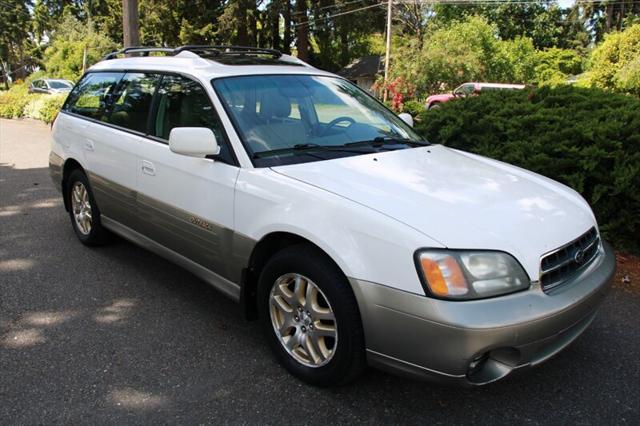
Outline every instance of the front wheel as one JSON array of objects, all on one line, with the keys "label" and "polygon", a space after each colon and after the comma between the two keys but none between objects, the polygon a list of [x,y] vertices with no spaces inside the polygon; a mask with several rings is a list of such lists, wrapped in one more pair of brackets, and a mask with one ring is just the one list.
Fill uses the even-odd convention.
[{"label": "front wheel", "polygon": [[258,296],[261,320],[269,343],[279,361],[290,373],[308,383],[320,386],[344,384],[354,379],[364,370],[366,364],[362,325],[356,300],[348,282],[338,268],[323,253],[311,246],[299,245],[284,249],[271,258],[260,275]]}]

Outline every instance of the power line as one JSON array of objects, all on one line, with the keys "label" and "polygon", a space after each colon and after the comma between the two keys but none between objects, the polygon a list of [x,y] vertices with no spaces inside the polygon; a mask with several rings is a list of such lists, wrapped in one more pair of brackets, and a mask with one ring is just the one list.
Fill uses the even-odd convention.
[{"label": "power line", "polygon": [[342,16],[361,11],[369,9],[383,5],[382,3],[377,3],[375,4],[366,6],[347,11],[333,14],[329,15],[319,18],[312,19],[302,22],[293,24],[292,27],[296,27],[304,25],[309,25],[309,24],[317,21],[321,21],[333,18],[338,16]]},{"label": "power line", "polygon": [[[419,4],[442,5],[490,5],[494,4],[499,5],[505,4],[516,5],[525,5],[530,4],[547,5],[556,4],[558,0],[394,0],[393,4]],[[575,5],[588,4],[600,4],[604,6],[614,4],[640,4],[640,0],[617,0],[612,2],[604,0],[577,0]]]},{"label": "power line", "polygon": [[[366,0],[352,0],[339,4],[334,4],[321,7],[314,10],[317,11],[324,10],[334,8],[341,8],[348,5],[356,3],[360,3]],[[298,11],[292,13],[292,17],[294,15],[298,15],[306,13],[307,12],[302,12]]]}]

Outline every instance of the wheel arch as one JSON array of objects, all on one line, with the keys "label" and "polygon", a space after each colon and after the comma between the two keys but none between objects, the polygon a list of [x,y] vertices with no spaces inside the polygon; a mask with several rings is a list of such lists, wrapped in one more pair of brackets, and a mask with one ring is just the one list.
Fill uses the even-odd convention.
[{"label": "wheel arch", "polygon": [[64,161],[63,170],[61,183],[61,189],[63,196],[64,206],[66,211],[69,211],[69,203],[68,198],[66,195],[66,190],[67,182],[68,178],[74,170],[78,169],[82,171],[86,174],[83,167],[78,161],[73,158],[69,158]]},{"label": "wheel arch", "polygon": [[257,319],[257,307],[256,303],[258,280],[262,270],[270,258],[278,252],[286,248],[294,245],[303,244],[311,246],[321,255],[327,258],[344,277],[347,281],[347,276],[337,262],[333,259],[331,255],[317,244],[310,240],[300,235],[291,232],[279,231],[266,234],[255,245],[249,258],[248,264],[243,273],[241,293],[241,304],[248,319]]}]

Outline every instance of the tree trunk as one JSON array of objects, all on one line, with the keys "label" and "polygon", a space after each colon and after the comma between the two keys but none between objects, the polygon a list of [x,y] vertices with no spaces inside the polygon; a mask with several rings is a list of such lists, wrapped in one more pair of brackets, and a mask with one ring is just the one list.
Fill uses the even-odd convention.
[{"label": "tree trunk", "polygon": [[123,43],[125,47],[140,46],[139,33],[138,3],[137,0],[123,0]]},{"label": "tree trunk", "polygon": [[273,1],[271,7],[272,7],[271,14],[270,19],[271,17],[271,44],[272,48],[277,49],[281,49],[280,42],[279,25],[281,4],[280,0],[275,0],[277,1]]},{"label": "tree trunk", "polygon": [[248,46],[247,18],[247,0],[238,0],[236,6],[236,12],[237,32],[236,37],[235,44],[241,46]]},{"label": "tree trunk", "polygon": [[291,54],[292,30],[291,25],[292,21],[291,20],[291,0],[285,0],[283,13],[284,23],[283,46],[282,52],[286,54]]},{"label": "tree trunk", "polygon": [[349,48],[348,29],[343,24],[340,33],[340,41],[341,51],[340,66],[342,67],[346,66],[349,62]]},{"label": "tree trunk", "polygon": [[297,24],[297,41],[296,39],[297,54],[298,58],[306,62],[309,58],[308,33],[309,23],[308,25],[307,6],[306,0],[296,0]]},{"label": "tree trunk", "polygon": [[3,79],[5,90],[9,90],[8,77],[8,72],[5,66],[5,62],[0,58],[0,65],[1,69],[0,71]]},{"label": "tree trunk", "polygon": [[606,33],[610,32],[611,28],[613,11],[613,4],[610,3],[606,5],[606,16],[605,31]]},{"label": "tree trunk", "polygon": [[258,46],[257,21],[257,15],[258,13],[255,0],[251,0],[251,4],[247,4],[250,8],[247,13],[248,35],[249,46],[255,47]]},{"label": "tree trunk", "polygon": [[617,24],[617,28],[620,32],[623,28],[624,21],[625,15],[625,2],[622,2],[619,6],[619,12]]}]

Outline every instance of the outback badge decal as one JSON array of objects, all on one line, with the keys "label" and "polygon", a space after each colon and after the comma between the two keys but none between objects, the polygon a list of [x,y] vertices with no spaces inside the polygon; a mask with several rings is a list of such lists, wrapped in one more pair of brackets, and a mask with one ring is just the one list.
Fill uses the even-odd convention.
[{"label": "outback badge decal", "polygon": [[191,216],[188,221],[193,224],[209,231],[213,231],[213,228],[211,224],[204,220],[195,216]]}]

